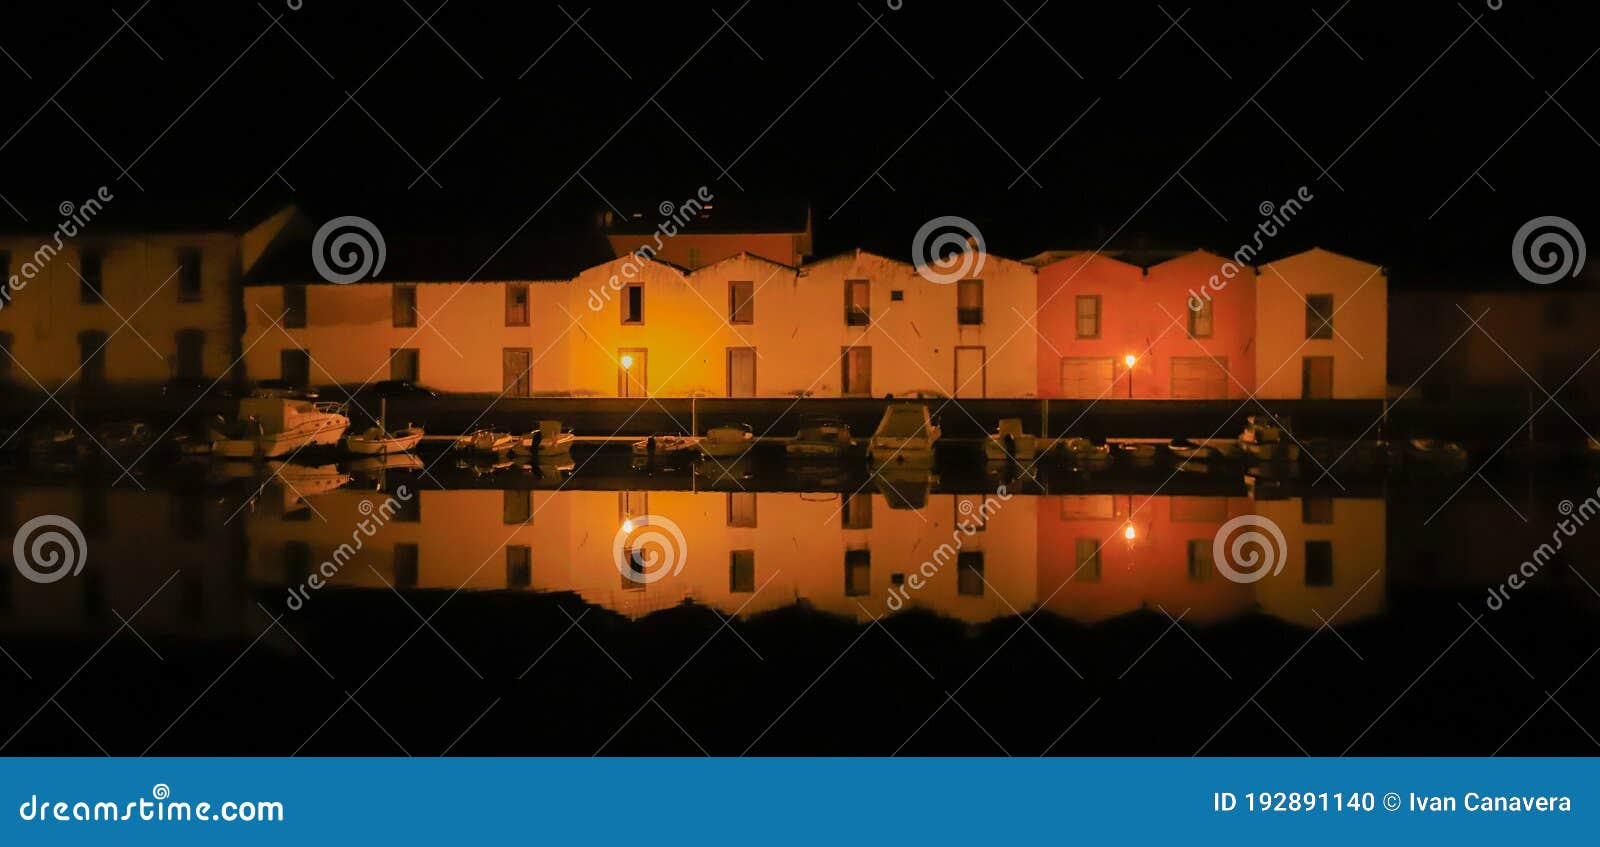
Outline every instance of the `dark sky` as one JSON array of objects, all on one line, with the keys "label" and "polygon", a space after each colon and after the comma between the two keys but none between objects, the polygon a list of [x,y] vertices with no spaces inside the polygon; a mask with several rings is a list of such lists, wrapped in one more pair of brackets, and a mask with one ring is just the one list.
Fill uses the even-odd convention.
[{"label": "dark sky", "polygon": [[1316,199],[1267,251],[1270,257],[1315,243],[1392,266],[1396,286],[1510,275],[1510,238],[1524,220],[1555,213],[1589,229],[1600,149],[1594,96],[1600,34],[1574,3],[1481,3],[1218,3],[1196,6],[1015,0],[966,4],[738,1],[599,5],[415,0],[229,2],[127,1],[13,8],[0,32],[0,84],[8,96],[0,137],[0,192],[33,225],[53,226],[55,207],[109,183],[125,220],[220,222],[293,197],[322,214],[363,214],[378,222],[437,219],[492,232],[569,229],[611,201],[630,212],[685,198],[705,184],[728,211],[812,205],[821,254],[860,245],[900,256],[917,227],[934,215],[962,215],[978,223],[994,252],[1021,257],[1054,247],[1201,245],[1228,252],[1251,237],[1263,200],[1278,204],[1304,184]]}]

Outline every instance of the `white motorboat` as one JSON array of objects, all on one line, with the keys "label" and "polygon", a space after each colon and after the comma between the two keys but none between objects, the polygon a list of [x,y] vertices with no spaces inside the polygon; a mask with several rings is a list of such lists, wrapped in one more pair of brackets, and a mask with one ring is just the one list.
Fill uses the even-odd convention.
[{"label": "white motorboat", "polygon": [[699,449],[706,456],[716,458],[737,458],[750,449],[754,442],[754,436],[749,425],[740,424],[711,427],[704,438],[699,441]]},{"label": "white motorboat", "polygon": [[424,428],[411,426],[391,432],[375,425],[360,434],[347,436],[345,440],[346,449],[350,452],[359,455],[384,455],[394,453],[405,453],[415,449],[425,435]]},{"label": "white motorboat", "polygon": [[543,459],[552,459],[569,454],[576,437],[574,433],[562,430],[560,420],[541,420],[539,429],[535,430],[520,438],[514,449],[520,455],[537,456]]},{"label": "white motorboat", "polygon": [[832,460],[840,457],[855,445],[849,426],[841,421],[830,419],[825,419],[803,424],[794,439],[785,445],[785,452],[789,457],[802,460]]},{"label": "white motorboat", "polygon": [[1126,442],[1118,445],[1118,451],[1136,465],[1147,465],[1153,463],[1157,453],[1157,448],[1155,444],[1146,442]]},{"label": "white motorboat", "polygon": [[277,458],[310,446],[330,446],[338,444],[350,423],[343,406],[333,403],[314,403],[303,400],[280,398],[248,397],[240,400],[239,417],[235,422],[214,427],[211,434],[213,454],[229,458]]},{"label": "white motorboat", "polygon": [[659,434],[636,441],[631,446],[632,452],[637,456],[663,456],[691,452],[696,450],[700,439],[694,437],[681,435]]},{"label": "white motorboat", "polygon": [[1021,419],[1009,418],[1000,420],[996,432],[988,435],[984,444],[986,460],[999,461],[1015,460],[1020,462],[1031,461],[1037,456],[1038,437],[1025,433]]},{"label": "white motorboat", "polygon": [[288,489],[297,497],[301,499],[329,492],[344,486],[352,480],[351,476],[340,471],[337,466],[332,464],[316,465],[303,465],[293,462],[281,461],[268,463],[267,468],[271,476],[283,481]]},{"label": "white motorboat", "polygon": [[869,454],[877,464],[912,465],[930,465],[934,460],[934,446],[940,435],[940,429],[931,419],[926,405],[918,403],[894,403],[886,408],[878,426],[869,442]]}]

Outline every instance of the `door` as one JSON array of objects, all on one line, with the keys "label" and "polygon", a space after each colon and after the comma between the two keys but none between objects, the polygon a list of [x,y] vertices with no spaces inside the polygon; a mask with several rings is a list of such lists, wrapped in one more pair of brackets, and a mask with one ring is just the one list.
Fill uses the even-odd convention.
[{"label": "door", "polygon": [[400,381],[406,381],[414,383],[420,381],[420,351],[415,348],[396,348],[391,350],[390,371],[390,379]]},{"label": "door", "polygon": [[642,348],[623,348],[618,351],[618,397],[644,398],[648,396],[647,351]]},{"label": "door", "polygon": [[1061,396],[1066,398],[1093,399],[1109,395],[1114,377],[1114,361],[1110,358],[1088,357],[1063,357],[1061,361]]},{"label": "door", "polygon": [[842,352],[842,379],[841,386],[843,395],[853,395],[872,396],[871,376],[871,349],[867,347],[845,347]]},{"label": "door", "polygon": [[1327,356],[1303,356],[1302,379],[1302,398],[1307,399],[1331,399],[1333,395],[1333,357]]},{"label": "door", "polygon": [[726,353],[727,383],[727,397],[756,397],[756,352],[754,347],[728,347]]},{"label": "door", "polygon": [[530,395],[531,348],[504,348],[503,353],[503,388],[505,396],[526,397]]},{"label": "door", "polygon": [[303,349],[285,349],[280,352],[280,378],[286,383],[293,386],[303,388],[308,387],[310,380],[310,360],[309,353]]},{"label": "door", "polygon": [[955,378],[954,395],[958,398],[981,398],[986,396],[986,348],[979,346],[956,346],[955,351]]},{"label": "door", "polygon": [[1171,372],[1171,397],[1175,399],[1225,399],[1228,395],[1228,379],[1227,359],[1222,357],[1197,356],[1193,357],[1173,357]]}]

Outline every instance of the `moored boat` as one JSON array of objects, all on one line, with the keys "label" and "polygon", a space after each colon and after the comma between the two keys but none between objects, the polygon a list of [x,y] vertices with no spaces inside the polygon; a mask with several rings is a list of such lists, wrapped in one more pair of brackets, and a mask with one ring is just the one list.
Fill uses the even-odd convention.
[{"label": "moored boat", "polygon": [[551,459],[569,454],[576,437],[572,431],[563,431],[560,420],[546,420],[539,421],[540,427],[519,439],[514,449],[518,454]]},{"label": "moored boat", "polygon": [[350,424],[342,406],[332,403],[313,403],[303,400],[280,398],[247,397],[240,400],[239,417],[232,423],[219,423],[211,432],[213,454],[228,458],[277,458],[310,446],[329,446],[337,444]]},{"label": "moored boat", "polygon": [[848,425],[836,419],[821,419],[807,423],[803,422],[796,436],[785,447],[786,454],[791,458],[803,460],[835,460],[856,445]]},{"label": "moored boat", "polygon": [[691,436],[667,434],[657,434],[638,440],[631,445],[632,452],[638,456],[672,455],[690,452],[696,449],[700,439]]},{"label": "moored boat", "polygon": [[754,436],[748,424],[712,426],[704,438],[700,439],[698,447],[705,456],[716,458],[736,458],[748,451],[754,442]]},{"label": "moored boat", "polygon": [[420,427],[410,426],[391,432],[379,426],[374,426],[359,434],[347,436],[345,440],[346,449],[350,452],[359,455],[383,455],[393,453],[404,453],[415,449],[425,435],[424,429]]},{"label": "moored boat", "polygon": [[902,465],[931,465],[934,457],[934,446],[940,435],[940,428],[931,419],[926,405],[918,403],[893,403],[886,408],[878,426],[869,442],[869,454],[875,463]]},{"label": "moored boat", "polygon": [[1016,418],[1000,419],[996,432],[989,434],[984,443],[985,456],[988,461],[1016,460],[1021,462],[1032,461],[1037,455],[1038,437],[1025,433],[1021,420]]}]

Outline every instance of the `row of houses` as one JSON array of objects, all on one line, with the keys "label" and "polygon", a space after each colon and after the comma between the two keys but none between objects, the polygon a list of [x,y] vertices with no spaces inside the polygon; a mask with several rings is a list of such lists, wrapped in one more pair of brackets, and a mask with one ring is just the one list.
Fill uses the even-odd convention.
[{"label": "row of houses", "polygon": [[[314,269],[309,222],[290,207],[240,231],[84,232],[38,262],[39,235],[0,236],[0,262],[11,284],[0,312],[0,380],[38,390],[192,381],[277,379],[308,386],[406,379],[446,392],[571,397],[862,397],[1383,399],[1418,375],[1391,373],[1391,340],[1405,362],[1427,362],[1447,347],[1436,307],[1410,302],[1393,312],[1386,270],[1380,265],[1316,248],[1252,266],[1209,251],[1047,251],[1020,261],[971,249],[968,276],[941,285],[924,277],[910,260],[858,250],[812,259],[810,220],[749,231],[698,220],[665,241],[657,231],[613,225],[599,238],[548,239],[514,246],[389,234],[382,272],[352,284],[330,285]],[[1504,364],[1467,358],[1438,371],[1470,384],[1478,373],[1503,375]]]}]

